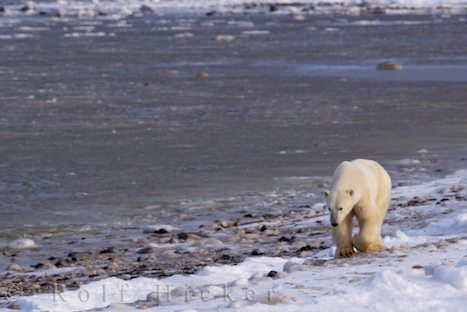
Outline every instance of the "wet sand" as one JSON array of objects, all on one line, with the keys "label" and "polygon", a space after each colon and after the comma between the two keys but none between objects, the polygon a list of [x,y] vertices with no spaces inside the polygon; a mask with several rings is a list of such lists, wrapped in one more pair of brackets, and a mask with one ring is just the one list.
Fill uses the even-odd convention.
[{"label": "wet sand", "polygon": [[[189,273],[206,264],[236,262],[253,253],[258,241],[273,247],[283,235],[286,242],[292,234],[283,229],[264,237],[252,238],[243,243],[234,240],[227,251],[216,245],[225,231],[237,231],[236,218],[242,224],[249,214],[273,220],[284,220],[283,227],[302,218],[311,218],[309,206],[321,201],[319,194],[336,164],[341,160],[362,157],[375,159],[386,165],[398,184],[438,176],[465,167],[466,95],[465,71],[467,50],[464,16],[307,16],[302,21],[291,16],[239,15],[200,17],[163,17],[150,15],[118,21],[27,19],[20,26],[3,21],[0,34],[32,34],[14,39],[1,39],[0,58],[2,116],[0,120],[0,222],[3,245],[21,235],[31,236],[39,244],[39,249],[30,251],[6,251],[0,262],[3,269],[15,262],[19,272],[69,266],[85,268],[56,277],[71,287],[107,276],[162,276],[179,272]],[[16,294],[51,290],[49,277],[15,276],[2,279],[4,287],[14,282],[19,285]],[[330,238],[325,228],[319,231],[304,228],[303,237],[312,248],[329,247]],[[175,234],[141,234],[144,224],[169,223],[180,228]],[[303,247],[292,242],[282,251],[268,247],[257,252],[269,255],[293,255]],[[385,60],[402,63],[401,72],[378,72],[375,65]],[[187,256],[180,242],[189,239],[202,242],[196,256]],[[168,244],[161,251],[138,254],[137,250],[149,243]],[[418,159],[419,163],[399,163],[398,159]],[[220,219],[226,219],[227,227],[217,225]],[[425,73],[417,79],[413,69]],[[187,233],[189,238],[179,239],[180,232]],[[375,26],[361,21],[381,21]],[[26,25],[40,30],[24,30]],[[426,148],[429,153],[416,153]]]}]

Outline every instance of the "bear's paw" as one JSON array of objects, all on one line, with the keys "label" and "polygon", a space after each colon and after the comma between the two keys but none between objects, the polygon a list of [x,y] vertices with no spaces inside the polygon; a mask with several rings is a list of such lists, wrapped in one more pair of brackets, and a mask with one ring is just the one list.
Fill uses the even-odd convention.
[{"label": "bear's paw", "polygon": [[346,247],[341,247],[336,250],[335,258],[344,258],[351,257],[355,255],[355,252],[352,246],[344,246]]}]

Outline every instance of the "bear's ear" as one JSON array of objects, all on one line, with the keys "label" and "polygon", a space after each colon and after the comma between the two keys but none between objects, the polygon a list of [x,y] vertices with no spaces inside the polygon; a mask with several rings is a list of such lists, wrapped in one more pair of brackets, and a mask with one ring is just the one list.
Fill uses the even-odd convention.
[{"label": "bear's ear", "polygon": [[354,192],[351,188],[350,190],[347,190],[347,193],[351,196],[353,196]]},{"label": "bear's ear", "polygon": [[323,190],[323,195],[326,197],[330,196],[329,195],[329,191],[325,190]]}]

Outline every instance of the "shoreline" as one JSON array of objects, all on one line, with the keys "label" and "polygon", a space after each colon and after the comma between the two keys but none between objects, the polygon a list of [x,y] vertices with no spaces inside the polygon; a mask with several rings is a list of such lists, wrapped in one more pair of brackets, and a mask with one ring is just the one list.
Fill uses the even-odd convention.
[{"label": "shoreline", "polygon": [[[323,208],[320,198],[316,197],[307,204],[290,207],[285,196],[272,211],[246,211],[218,220],[191,220],[184,225],[183,219],[167,224],[160,223],[127,227],[106,232],[67,234],[63,236],[52,236],[45,234],[30,236],[38,247],[18,249],[3,245],[2,266],[0,288],[0,296],[4,301],[1,306],[7,307],[14,303],[13,298],[53,292],[57,284],[70,291],[93,282],[112,277],[128,280],[141,277],[160,278],[181,274],[194,274],[207,266],[232,265],[240,263],[249,257],[310,258],[324,250],[328,250],[333,246],[327,212]],[[394,168],[398,168],[399,174],[393,178],[395,188],[417,188],[418,185],[437,181],[453,174],[448,172],[440,172],[434,166],[427,175],[426,165],[438,162],[423,154],[419,154],[424,161],[413,159],[404,159],[396,162],[390,174],[395,175]],[[393,198],[390,210],[415,207],[425,204],[425,195],[410,197]],[[407,175],[417,175],[417,171],[426,177],[416,183],[414,179],[406,180]],[[395,225],[392,220],[386,220],[385,224]],[[467,200],[463,197],[455,197],[457,201]]]}]

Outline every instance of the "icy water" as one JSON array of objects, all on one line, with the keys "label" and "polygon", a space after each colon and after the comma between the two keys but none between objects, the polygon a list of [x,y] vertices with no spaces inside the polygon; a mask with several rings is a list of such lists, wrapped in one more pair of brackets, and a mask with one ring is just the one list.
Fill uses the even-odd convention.
[{"label": "icy water", "polygon": [[[17,235],[29,228],[46,229],[63,225],[89,230],[88,225],[109,225],[149,223],[157,219],[199,216],[219,219],[223,214],[255,210],[286,209],[315,202],[333,169],[342,160],[363,157],[376,159],[396,173],[398,159],[426,157],[418,174],[436,174],[465,166],[467,75],[467,41],[465,16],[308,16],[302,21],[290,15],[157,16],[152,14],[118,20],[106,18],[58,19],[36,17],[0,18],[0,225],[4,235]],[[403,64],[404,70],[397,72],[376,71],[376,63],[389,60]],[[429,150],[428,154],[415,153],[422,148]],[[395,179],[417,178],[408,174]],[[201,71],[209,76],[199,79]]]}]

